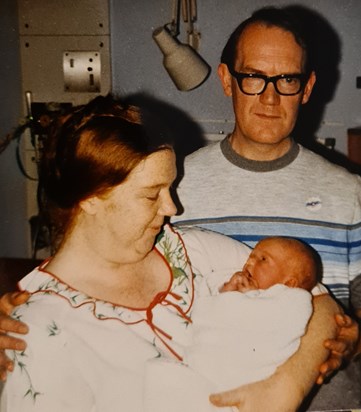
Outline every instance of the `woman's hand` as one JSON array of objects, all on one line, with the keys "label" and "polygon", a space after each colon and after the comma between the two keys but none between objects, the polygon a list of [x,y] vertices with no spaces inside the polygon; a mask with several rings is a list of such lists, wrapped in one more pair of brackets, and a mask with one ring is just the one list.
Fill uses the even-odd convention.
[{"label": "woman's hand", "polygon": [[[271,412],[294,412],[301,404],[304,398],[312,388],[319,374],[318,370],[320,365],[327,362],[329,351],[323,344],[327,339],[332,342],[336,336],[341,334],[339,328],[333,318],[340,313],[340,307],[329,295],[325,294],[314,297],[313,302],[313,313],[307,328],[307,332],[301,339],[301,344],[297,352],[290,357],[285,363],[279,366],[274,374],[266,380],[242,386],[234,390],[212,395],[209,400],[216,406],[235,406],[242,412],[266,411]],[[350,320],[342,316],[335,321],[344,325],[344,321],[348,325]],[[345,329],[350,332],[350,328]]]},{"label": "woman's hand", "polygon": [[293,385],[290,380],[285,379],[281,374],[276,373],[269,378],[261,381],[245,385],[233,390],[216,394],[211,394],[210,399],[211,403],[219,407],[237,407],[239,411],[244,412],[266,411],[269,412],[295,412],[301,403],[304,395],[299,391],[297,391],[297,386]]},{"label": "woman's hand", "polygon": [[344,360],[349,360],[355,352],[359,338],[359,330],[357,322],[345,314],[337,314],[335,317],[336,323],[338,327],[337,331],[337,335],[334,340],[326,340],[324,344],[325,347],[330,350],[330,356],[320,367],[319,371],[320,373],[316,382],[318,384],[322,384],[327,376],[339,368]]},{"label": "woman's hand", "polygon": [[23,323],[13,319],[9,316],[13,309],[17,306],[24,303],[29,299],[29,292],[14,292],[12,293],[8,293],[0,298],[0,379],[5,381],[8,371],[13,371],[13,362],[5,355],[5,349],[24,350],[26,347],[26,343],[22,340],[7,335],[7,332],[13,332],[21,334],[26,334],[28,331],[28,327]]}]

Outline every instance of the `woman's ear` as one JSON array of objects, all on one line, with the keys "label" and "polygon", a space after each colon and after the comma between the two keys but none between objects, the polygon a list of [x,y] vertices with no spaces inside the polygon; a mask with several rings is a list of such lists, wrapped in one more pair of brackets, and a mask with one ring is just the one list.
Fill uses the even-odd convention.
[{"label": "woman's ear", "polygon": [[90,215],[92,215],[96,214],[100,200],[98,197],[94,196],[92,196],[80,202],[79,206],[82,211]]}]

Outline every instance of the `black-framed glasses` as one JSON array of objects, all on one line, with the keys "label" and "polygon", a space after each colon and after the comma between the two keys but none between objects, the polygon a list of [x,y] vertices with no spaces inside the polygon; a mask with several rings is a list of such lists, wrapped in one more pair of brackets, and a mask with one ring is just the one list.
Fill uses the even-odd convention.
[{"label": "black-framed glasses", "polygon": [[239,88],[244,94],[251,95],[259,95],[263,93],[269,83],[273,83],[274,87],[278,94],[288,96],[297,95],[302,91],[307,79],[306,75],[302,73],[288,74],[282,74],[275,76],[269,76],[253,73],[245,73],[237,72],[231,68],[228,67],[230,73],[237,81]]}]

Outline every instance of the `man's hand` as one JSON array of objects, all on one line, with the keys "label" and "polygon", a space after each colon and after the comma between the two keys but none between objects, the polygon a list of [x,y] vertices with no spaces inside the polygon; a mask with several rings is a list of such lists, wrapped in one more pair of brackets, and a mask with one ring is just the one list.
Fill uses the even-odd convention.
[{"label": "man's hand", "polygon": [[0,298],[0,379],[5,381],[8,371],[13,371],[13,362],[5,355],[5,349],[24,350],[26,347],[26,343],[22,340],[7,335],[6,332],[13,332],[21,334],[26,334],[28,331],[28,327],[22,322],[12,319],[9,315],[15,307],[26,302],[29,297],[29,293],[25,292],[15,292],[6,294]]},{"label": "man's hand", "polygon": [[333,340],[326,340],[324,344],[325,347],[330,350],[330,357],[321,365],[319,370],[320,374],[316,382],[318,384],[322,384],[327,376],[339,368],[344,360],[349,360],[354,353],[359,339],[359,330],[357,322],[352,319],[348,316],[344,314],[338,314],[334,316],[338,327],[337,332],[337,337]]}]

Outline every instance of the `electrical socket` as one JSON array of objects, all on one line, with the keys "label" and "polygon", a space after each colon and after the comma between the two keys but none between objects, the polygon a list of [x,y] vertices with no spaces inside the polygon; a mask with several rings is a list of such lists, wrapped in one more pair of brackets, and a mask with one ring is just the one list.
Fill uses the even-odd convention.
[{"label": "electrical socket", "polygon": [[101,60],[99,51],[65,51],[63,54],[64,89],[65,91],[72,92],[100,92],[101,86]]}]

